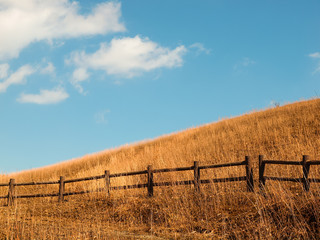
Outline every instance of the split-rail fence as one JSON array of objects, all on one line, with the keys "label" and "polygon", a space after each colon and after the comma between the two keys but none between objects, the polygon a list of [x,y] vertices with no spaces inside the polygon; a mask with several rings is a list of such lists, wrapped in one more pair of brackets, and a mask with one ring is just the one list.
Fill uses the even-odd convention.
[{"label": "split-rail fence", "polygon": [[[111,174],[109,170],[106,170],[104,174],[102,175],[66,180],[64,176],[61,176],[59,180],[55,181],[38,182],[16,183],[14,179],[10,179],[9,183],[0,184],[0,187],[8,187],[8,194],[5,196],[0,196],[0,199],[7,199],[7,206],[13,205],[16,199],[25,198],[52,197],[58,197],[58,202],[63,202],[65,196],[75,195],[96,192],[106,192],[108,196],[111,190],[147,188],[147,193],[149,197],[153,196],[154,187],[165,186],[193,185],[196,192],[200,192],[200,185],[205,184],[223,182],[231,182],[246,181],[246,188],[248,192],[254,192],[253,162],[251,157],[245,155],[245,160],[237,162],[208,165],[201,166],[198,161],[194,161],[193,165],[188,167],[153,169],[152,165],[148,165],[146,170],[130,172],[117,173]],[[259,155],[259,186],[262,191],[265,188],[266,180],[282,181],[301,182],[303,185],[305,191],[309,191],[311,182],[320,182],[320,179],[312,179],[308,178],[310,167],[312,165],[320,165],[320,161],[310,161],[308,156],[304,155],[302,161],[265,160],[263,155]],[[302,166],[302,178],[286,178],[280,177],[264,176],[265,167],[270,164],[291,165],[297,165]],[[245,166],[246,175],[244,176],[223,178],[205,179],[200,179],[200,170],[207,169],[231,167],[234,166]],[[48,185],[52,185],[53,184],[59,184],[59,192],[46,194],[22,195],[16,195],[15,193],[16,187],[23,186]],[[65,192],[65,184],[93,180],[104,179],[105,184],[104,188],[100,188],[93,190],[87,190],[75,192]],[[157,173],[174,172],[180,172],[183,171],[193,171],[193,180],[157,182],[153,182],[153,175]],[[147,179],[147,183],[118,186],[110,186],[110,179],[127,176],[133,176],[135,175],[146,175]]]}]

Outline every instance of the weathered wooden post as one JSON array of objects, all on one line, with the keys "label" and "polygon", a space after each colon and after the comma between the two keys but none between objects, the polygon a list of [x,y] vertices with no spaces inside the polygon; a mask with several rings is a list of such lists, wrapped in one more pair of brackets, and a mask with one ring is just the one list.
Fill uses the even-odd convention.
[{"label": "weathered wooden post", "polygon": [[59,195],[58,202],[63,202],[64,200],[65,183],[64,180],[65,182],[65,178],[64,176],[60,176],[59,187]]},{"label": "weathered wooden post", "polygon": [[7,201],[8,206],[10,206],[14,204],[15,194],[15,179],[10,179],[9,183],[8,194],[8,203]]},{"label": "weathered wooden post", "polygon": [[200,174],[199,163],[198,161],[194,161],[194,186],[195,192],[199,192],[200,190]]},{"label": "weathered wooden post", "polygon": [[148,192],[148,196],[151,197],[153,196],[153,169],[152,165],[148,165],[147,172],[147,176],[148,180],[147,184]]},{"label": "weathered wooden post", "polygon": [[309,182],[308,178],[310,167],[310,165],[306,162],[309,160],[309,156],[307,155],[303,155],[302,165],[303,169],[303,176],[302,181],[304,190],[308,192],[310,188],[310,180]]},{"label": "weathered wooden post", "polygon": [[111,171],[107,170],[105,172],[105,185],[107,196],[109,196],[110,192],[110,172]]},{"label": "weathered wooden post", "polygon": [[264,155],[259,155],[259,186],[260,190],[264,190],[265,184],[264,172],[265,170]]},{"label": "weathered wooden post", "polygon": [[254,189],[253,174],[252,161],[250,156],[245,156],[246,168],[246,174],[247,190],[249,192],[254,192]]}]

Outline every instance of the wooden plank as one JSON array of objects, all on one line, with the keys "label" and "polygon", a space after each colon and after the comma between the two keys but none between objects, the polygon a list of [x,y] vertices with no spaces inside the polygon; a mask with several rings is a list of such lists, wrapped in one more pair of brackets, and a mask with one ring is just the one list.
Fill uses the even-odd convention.
[{"label": "wooden plank", "polygon": [[320,179],[316,179],[312,178],[313,179],[309,179],[309,182],[320,183]]},{"label": "wooden plank", "polygon": [[246,166],[246,173],[247,181],[246,179],[247,185],[247,191],[250,192],[254,192],[254,188],[253,173],[253,167],[252,160],[250,156],[245,156]]},{"label": "wooden plank", "polygon": [[147,174],[147,171],[145,170],[143,171],[127,172],[120,173],[110,174],[110,178],[116,177],[127,176],[139,175],[143,174]]},{"label": "wooden plank", "polygon": [[18,183],[14,184],[17,186],[21,186],[36,185],[46,185],[55,184],[59,184],[59,181],[50,181],[46,182],[32,182],[22,183]]},{"label": "wooden plank", "polygon": [[0,196],[0,199],[7,199],[8,197],[8,195],[4,196]]},{"label": "wooden plank", "polygon": [[17,198],[33,198],[48,197],[52,197],[59,196],[59,193],[52,193],[50,194],[42,194],[26,195],[19,195],[15,197]]},{"label": "wooden plank", "polygon": [[302,181],[303,187],[306,192],[308,192],[310,188],[310,183],[308,179],[309,172],[310,168],[310,166],[311,165],[307,164],[307,161],[309,160],[309,156],[307,155],[303,155],[302,165],[303,171]]},{"label": "wooden plank", "polygon": [[152,171],[155,173],[160,173],[169,172],[173,172],[184,171],[193,170],[193,166],[189,167],[185,167],[177,168],[170,168],[156,169]]},{"label": "wooden plank", "polygon": [[71,183],[85,181],[94,180],[101,179],[105,177],[105,175],[101,175],[97,176],[88,177],[73,179],[66,180],[63,182],[67,183]]},{"label": "wooden plank", "polygon": [[302,178],[293,178],[283,177],[279,177],[265,176],[266,181],[267,180],[282,181],[298,182],[302,182]]},{"label": "wooden plank", "polygon": [[204,184],[213,183],[228,182],[245,181],[246,181],[247,177],[245,176],[240,176],[242,177],[238,177],[222,178],[210,179],[200,180],[201,183],[206,183]]},{"label": "wooden plank", "polygon": [[239,166],[244,165],[247,163],[244,161],[240,161],[242,162],[226,163],[222,164],[218,164],[203,166],[199,166],[199,169],[204,169],[219,168],[226,167]]},{"label": "wooden plank", "polygon": [[148,184],[135,184],[131,185],[119,186],[110,187],[110,190],[115,190],[130,189],[143,188],[147,188],[148,186]]},{"label": "wooden plank", "polygon": [[153,169],[152,165],[148,165],[147,172],[147,182],[148,196],[151,197],[153,196]]},{"label": "wooden plank", "polygon": [[4,184],[6,183],[2,183],[1,182],[0,187],[9,186],[9,183]]},{"label": "wooden plank", "polygon": [[154,183],[154,186],[173,186],[186,185],[190,185],[194,184],[194,180],[183,180],[181,181],[176,181],[170,182],[172,181],[168,182],[162,182]]},{"label": "wooden plank", "polygon": [[263,162],[266,164],[270,164],[285,165],[302,165],[302,162],[301,161],[297,162],[299,161],[294,161],[278,160],[264,160]]},{"label": "wooden plank", "polygon": [[318,160],[310,160],[312,161],[307,161],[307,164],[310,165],[320,165],[320,161]]}]

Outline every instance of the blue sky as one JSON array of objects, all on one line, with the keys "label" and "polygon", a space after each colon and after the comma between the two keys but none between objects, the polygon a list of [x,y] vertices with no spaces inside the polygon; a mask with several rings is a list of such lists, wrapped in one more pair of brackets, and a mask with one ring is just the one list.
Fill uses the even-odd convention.
[{"label": "blue sky", "polygon": [[44,166],[99,151],[181,130],[259,109],[267,108],[277,103],[281,104],[320,96],[320,1],[230,1],[226,0],[178,1],[99,1],[41,0],[0,0],[0,172],[5,173]]}]

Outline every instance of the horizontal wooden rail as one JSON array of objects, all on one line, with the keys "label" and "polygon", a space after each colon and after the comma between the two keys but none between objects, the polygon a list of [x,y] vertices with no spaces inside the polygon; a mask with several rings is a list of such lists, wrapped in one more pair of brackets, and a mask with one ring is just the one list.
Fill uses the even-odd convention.
[{"label": "horizontal wooden rail", "polygon": [[120,173],[110,174],[110,178],[116,177],[129,176],[138,175],[145,174],[148,172],[145,170],[143,171],[128,172]]},{"label": "horizontal wooden rail", "polygon": [[8,183],[4,184],[2,184],[4,183],[0,184],[0,187],[6,186],[10,186],[9,185]]},{"label": "horizontal wooden rail", "polygon": [[59,194],[57,193],[53,193],[49,194],[42,194],[26,195],[18,195],[14,197],[16,198],[32,198],[47,197],[52,197],[59,196]]},{"label": "horizontal wooden rail", "polygon": [[269,180],[282,181],[298,182],[302,182],[302,179],[304,178],[293,178],[283,177],[279,177],[265,176],[265,178],[264,176],[265,180]]},{"label": "horizontal wooden rail", "polygon": [[46,182],[34,182],[20,183],[16,183],[15,186],[22,186],[37,185],[46,185],[55,184],[59,184],[59,181],[48,181]]},{"label": "horizontal wooden rail", "polygon": [[[259,185],[261,190],[265,189],[265,184],[266,180],[283,181],[295,182],[299,182],[303,184],[303,188],[305,191],[309,191],[311,182],[316,183],[320,182],[320,179],[310,179],[309,176],[310,166],[315,165],[320,165],[320,161],[318,160],[309,160],[309,156],[307,155],[303,155],[302,161],[294,161],[272,160],[264,160],[264,156],[263,155],[259,155]],[[302,166],[302,177],[300,178],[280,177],[268,176],[264,176],[265,167],[268,164],[293,165]]]},{"label": "horizontal wooden rail", "polygon": [[157,169],[153,170],[153,173],[161,173],[168,172],[172,172],[185,171],[192,170],[195,168],[192,166],[190,167],[185,167],[175,168],[171,168]]},{"label": "horizontal wooden rail", "polygon": [[241,177],[237,177],[225,178],[212,179],[200,180],[201,183],[211,183],[226,182],[244,181],[248,180],[247,179],[247,177],[245,176]]},{"label": "horizontal wooden rail", "polygon": [[245,165],[246,163],[246,161],[242,161],[240,162],[228,163],[222,164],[218,164],[203,166],[199,166],[199,169],[205,169],[218,168],[227,167],[238,166]]},{"label": "horizontal wooden rail", "polygon": [[[96,180],[104,178],[104,175],[98,175],[100,176],[97,176],[87,177],[74,179],[66,180],[65,179],[64,183],[70,183],[79,182],[83,181]],[[59,184],[59,181],[58,182]]]},{"label": "horizontal wooden rail", "polygon": [[278,160],[264,160],[264,164],[268,164],[283,165],[302,165],[302,162],[300,161],[294,161]]}]

